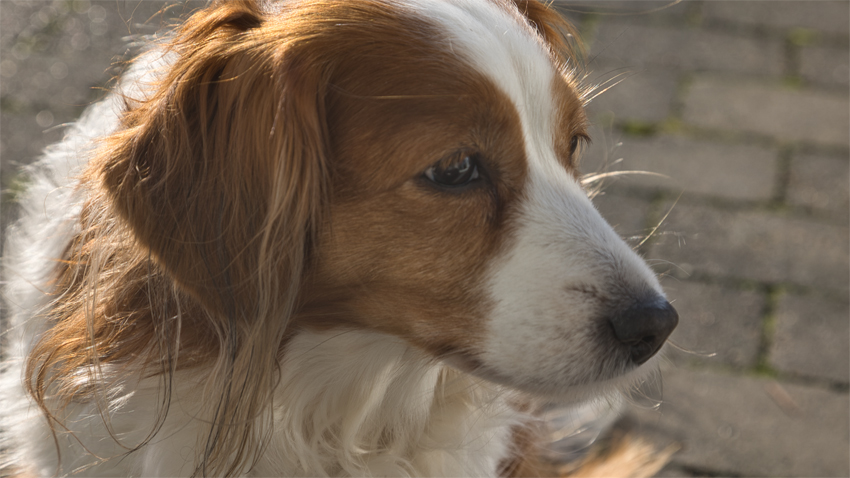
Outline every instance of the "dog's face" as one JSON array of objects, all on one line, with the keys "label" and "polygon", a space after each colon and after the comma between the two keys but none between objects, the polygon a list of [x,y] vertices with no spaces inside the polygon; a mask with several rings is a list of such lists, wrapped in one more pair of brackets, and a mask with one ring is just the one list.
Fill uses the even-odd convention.
[{"label": "dog's face", "polygon": [[[455,365],[486,378],[539,393],[558,395],[578,386],[612,379],[636,368],[629,347],[618,341],[608,320],[644,300],[663,301],[655,275],[614,233],[593,207],[579,183],[578,148],[587,137],[582,97],[572,72],[557,64],[548,44],[529,26],[548,19],[521,17],[511,4],[479,2],[421,2],[429,24],[417,26],[419,35],[409,34],[415,26],[401,24],[373,55],[355,50],[343,55],[352,59],[339,68],[346,73],[335,80],[328,115],[333,163],[330,209],[317,252],[318,265],[308,292],[313,296],[301,323],[309,327],[361,326],[397,335]],[[394,46],[393,38],[409,42]]]},{"label": "dog's face", "polygon": [[[106,188],[139,237],[177,282],[215,314],[233,317],[293,288],[291,276],[300,284],[298,306],[287,330],[361,328],[395,335],[447,362],[481,377],[540,394],[561,395],[622,377],[650,359],[675,326],[675,316],[650,269],[617,236],[596,211],[579,183],[578,148],[586,138],[586,119],[576,78],[560,60],[555,32],[557,17],[536,2],[411,0],[404,2],[318,2],[304,9],[286,6],[265,17],[225,8],[188,28],[176,53],[184,56],[164,83],[171,85],[124,122],[134,145],[118,152],[104,166]],[[169,117],[175,111],[200,115],[201,120]]]}]

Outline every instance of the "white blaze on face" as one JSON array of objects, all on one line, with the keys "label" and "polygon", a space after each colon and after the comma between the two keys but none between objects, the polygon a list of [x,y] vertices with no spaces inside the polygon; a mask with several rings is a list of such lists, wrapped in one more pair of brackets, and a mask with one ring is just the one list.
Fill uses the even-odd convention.
[{"label": "white blaze on face", "polygon": [[471,1],[440,2],[418,0],[411,2],[446,29],[452,49],[488,77],[513,101],[522,123],[529,172],[524,198],[515,220],[516,237],[506,254],[491,265],[489,292],[495,305],[487,324],[484,343],[479,354],[482,376],[532,391],[563,395],[597,381],[613,381],[633,368],[624,352],[615,353],[616,341],[607,323],[607,314],[627,308],[628,304],[653,292],[663,295],[654,274],[639,256],[628,247],[598,213],[577,181],[559,163],[553,144],[558,110],[553,97],[553,81],[562,81],[543,44],[518,13],[493,2]]}]

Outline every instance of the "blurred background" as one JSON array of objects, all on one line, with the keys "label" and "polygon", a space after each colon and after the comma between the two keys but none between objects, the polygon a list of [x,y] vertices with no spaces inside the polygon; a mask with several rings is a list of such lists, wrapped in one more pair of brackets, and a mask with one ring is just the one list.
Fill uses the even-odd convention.
[{"label": "blurred background", "polygon": [[594,201],[620,234],[632,241],[663,277],[662,283],[680,315],[680,323],[667,350],[668,363],[662,367],[663,402],[658,410],[633,405],[620,426],[651,438],[660,445],[678,444],[681,448],[661,476],[850,476],[850,432],[848,394],[850,315],[848,308],[848,216],[850,109],[848,102],[850,1],[685,1],[680,3],[632,1],[557,4],[574,20],[588,48],[588,82],[609,89],[590,102],[589,109],[594,125],[594,142],[585,155],[584,171],[650,171],[666,176],[625,175],[608,178]]},{"label": "blurred background", "polygon": [[[659,176],[622,174],[588,184],[598,191],[595,201],[608,220],[655,266],[681,318],[663,368],[663,402],[659,408],[632,404],[617,427],[647,437],[659,446],[674,444],[680,448],[659,476],[850,476],[850,419],[848,393],[850,354],[850,249],[848,191],[850,184],[850,52],[850,1],[693,1],[679,2],[632,1],[556,2],[555,6],[573,20],[587,47],[586,80],[603,92],[589,103],[593,140],[583,159],[583,172],[651,171]],[[3,225],[9,220],[9,205],[22,186],[16,170],[35,159],[45,146],[60,139],[63,126],[99,97],[142,35],[149,35],[203,2],[179,3],[160,14],[164,2],[139,0],[1,0],[0,5],[0,163]]]}]

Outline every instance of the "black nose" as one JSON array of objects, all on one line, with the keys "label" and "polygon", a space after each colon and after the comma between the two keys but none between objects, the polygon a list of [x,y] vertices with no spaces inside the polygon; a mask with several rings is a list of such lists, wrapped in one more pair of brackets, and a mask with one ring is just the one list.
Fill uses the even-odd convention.
[{"label": "black nose", "polygon": [[660,297],[653,298],[641,301],[633,305],[623,313],[613,317],[609,321],[613,327],[614,333],[617,339],[629,348],[632,360],[637,364],[642,364],[651,358],[661,347],[678,323],[678,314],[671,304]]}]

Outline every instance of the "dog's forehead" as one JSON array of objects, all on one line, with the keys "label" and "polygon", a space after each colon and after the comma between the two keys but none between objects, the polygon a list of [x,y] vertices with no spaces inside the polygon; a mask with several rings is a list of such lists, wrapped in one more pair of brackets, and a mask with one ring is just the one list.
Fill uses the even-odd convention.
[{"label": "dog's forehead", "polygon": [[[334,65],[329,110],[329,129],[338,177],[356,178],[338,186],[350,190],[367,189],[377,191],[397,187],[432,164],[463,149],[478,149],[498,171],[531,170],[576,178],[570,155],[570,138],[584,117],[578,94],[540,32],[533,25],[542,19],[524,16],[512,1],[479,1],[407,0],[365,3],[374,7],[367,12],[334,12],[351,19],[342,22],[334,21],[326,42],[328,60]],[[523,188],[525,173],[502,176],[517,179],[509,187]],[[384,168],[386,158],[393,158],[394,168]]]},{"label": "dog's forehead", "polygon": [[582,123],[574,119],[574,113],[581,109],[581,103],[572,87],[565,78],[544,41],[513,3],[501,0],[486,2],[463,0],[452,2],[433,0],[410,0],[411,7],[437,25],[445,34],[452,52],[460,57],[478,72],[493,82],[512,103],[519,116],[528,159],[532,168],[548,173],[555,169],[563,172],[552,146],[558,134],[570,134],[563,129],[575,129],[568,124]]},{"label": "dog's forehead", "polygon": [[528,75],[551,74],[552,66],[543,41],[513,3],[501,1],[478,1],[462,0],[450,2],[438,0],[407,0],[404,6],[415,15],[426,19],[441,28],[452,43],[452,51],[464,57],[481,72],[493,76],[501,76],[522,66],[529,67]]}]

